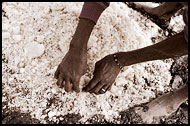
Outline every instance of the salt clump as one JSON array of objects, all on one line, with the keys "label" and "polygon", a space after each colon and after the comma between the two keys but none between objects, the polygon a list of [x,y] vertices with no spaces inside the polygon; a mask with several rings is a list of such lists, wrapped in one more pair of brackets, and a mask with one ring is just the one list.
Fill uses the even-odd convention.
[{"label": "salt clump", "polygon": [[14,28],[13,26],[13,32],[14,34],[18,34],[20,31],[20,27],[19,26],[15,26]]},{"label": "salt clump", "polygon": [[2,31],[7,31],[9,27],[9,25],[4,23],[3,25],[2,23]]},{"label": "salt clump", "polygon": [[19,42],[22,38],[22,36],[20,35],[14,35],[12,36],[15,42]]},{"label": "salt clump", "polygon": [[51,118],[56,115],[56,112],[53,112],[51,110],[48,114],[49,118]]},{"label": "salt clump", "polygon": [[44,52],[45,48],[43,44],[40,44],[36,42],[32,42],[25,45],[25,51],[28,57],[33,58],[41,56]]},{"label": "salt clump", "polygon": [[181,77],[180,77],[178,74],[175,78],[173,83],[172,86],[173,89],[177,89],[182,82],[183,81]]},{"label": "salt clump", "polygon": [[2,37],[3,39],[7,39],[10,38],[10,33],[8,32],[2,32]]}]

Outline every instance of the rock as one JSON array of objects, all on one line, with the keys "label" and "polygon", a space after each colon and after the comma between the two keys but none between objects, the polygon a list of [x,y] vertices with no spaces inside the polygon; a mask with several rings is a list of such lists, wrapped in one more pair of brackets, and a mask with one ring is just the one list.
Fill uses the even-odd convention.
[{"label": "rock", "polygon": [[43,44],[40,44],[36,42],[32,42],[25,45],[25,52],[27,56],[31,58],[35,58],[41,56],[44,52],[45,48]]}]

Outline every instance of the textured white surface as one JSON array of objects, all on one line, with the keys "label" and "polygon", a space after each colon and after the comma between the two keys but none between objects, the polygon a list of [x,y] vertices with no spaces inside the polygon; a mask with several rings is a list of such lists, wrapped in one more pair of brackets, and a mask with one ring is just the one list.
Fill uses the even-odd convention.
[{"label": "textured white surface", "polygon": [[[34,3],[11,2],[9,3],[3,3],[3,7],[9,19],[2,17],[2,33],[3,35],[2,50],[9,62],[7,64],[3,63],[2,72],[3,88],[2,92],[10,95],[4,96],[3,94],[2,101],[7,101],[10,108],[13,107],[17,107],[24,112],[30,112],[32,117],[39,119],[42,123],[46,123],[45,119],[47,116],[49,121],[53,120],[56,121],[60,119],[53,116],[64,115],[71,113],[78,113],[82,115],[82,122],[95,114],[101,114],[105,115],[106,119],[110,121],[114,118],[118,116],[118,112],[138,104],[148,102],[155,97],[157,93],[163,93],[166,91],[170,91],[171,87],[169,85],[171,78],[169,70],[171,65],[171,59],[167,62],[161,61],[152,61],[133,65],[126,67],[124,72],[119,74],[116,80],[116,84],[112,87],[111,91],[101,95],[96,95],[84,92],[76,93],[66,93],[64,89],[61,89],[56,86],[56,79],[53,78],[55,70],[68,50],[69,44],[75,31],[77,24],[79,20],[78,17],[82,8],[83,3],[62,2],[60,3],[53,2],[41,3],[36,2]],[[81,79],[80,84],[80,88],[92,78],[92,74],[95,62],[107,55],[113,53],[120,51],[128,51],[144,47],[152,44],[151,39],[152,36],[160,36],[164,38],[164,36],[158,32],[160,28],[137,12],[129,8],[122,3],[113,2],[103,13],[100,18],[92,33],[88,43],[88,71]],[[9,68],[16,72],[12,74],[5,71]],[[50,99],[54,99],[53,103],[47,108]],[[178,23],[178,27],[182,29],[183,24]],[[143,79],[146,78],[147,82]],[[180,16],[179,20],[182,20]],[[20,35],[21,37],[14,35]],[[27,57],[32,57],[32,59]],[[146,83],[148,82],[150,86]]]},{"label": "textured white surface", "polygon": [[44,52],[45,48],[43,44],[39,44],[36,42],[30,42],[32,43],[27,43],[25,46],[25,52],[28,57],[35,58],[41,56]]}]

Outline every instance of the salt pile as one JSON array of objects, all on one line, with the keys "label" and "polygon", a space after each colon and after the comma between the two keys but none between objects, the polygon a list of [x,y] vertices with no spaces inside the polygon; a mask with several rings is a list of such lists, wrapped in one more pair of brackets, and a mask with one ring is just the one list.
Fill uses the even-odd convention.
[{"label": "salt pile", "polygon": [[[82,8],[83,2],[63,2],[59,3],[53,2],[40,3],[20,2],[10,2],[2,4],[8,18],[2,16],[2,51],[8,62],[3,62],[2,71],[3,74],[2,79],[3,87],[2,94],[3,92],[2,102],[7,101],[10,108],[15,107],[19,108],[23,112],[30,113],[32,117],[39,119],[43,123],[47,123],[47,119],[59,123],[59,118],[55,118],[60,115],[66,115],[72,113],[80,114],[82,117],[81,121],[82,123],[95,114],[103,114],[108,121],[112,121],[114,117],[117,117],[119,112],[135,105],[147,102],[156,97],[157,93],[163,93],[172,90],[169,84],[171,79],[171,75],[169,71],[171,66],[172,60],[164,61],[152,61],[125,67],[125,71],[119,74],[114,85],[112,87],[111,91],[101,95],[96,95],[84,92],[76,93],[77,92],[68,93],[56,86],[56,79],[53,78],[55,70],[68,50],[70,41],[74,33],[79,20],[78,17]],[[152,44],[151,37],[161,35],[157,30],[162,30],[149,20],[144,18],[138,13],[129,8],[123,3],[113,2],[102,14],[92,33],[88,43],[88,71],[81,79],[80,86],[88,83],[92,76],[95,63],[106,55],[121,51],[129,51],[147,46]],[[184,24],[177,24],[182,27]],[[14,72],[6,72],[11,70]],[[146,21],[146,26],[144,25]]]}]

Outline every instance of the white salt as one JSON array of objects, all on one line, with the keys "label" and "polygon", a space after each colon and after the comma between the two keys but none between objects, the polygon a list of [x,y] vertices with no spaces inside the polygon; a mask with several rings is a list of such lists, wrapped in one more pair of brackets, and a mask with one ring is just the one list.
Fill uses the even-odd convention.
[{"label": "white salt", "polygon": [[10,38],[10,33],[8,32],[2,32],[2,37],[3,39],[7,39]]},{"label": "white salt", "polygon": [[48,114],[49,118],[51,118],[56,115],[56,112],[53,112],[51,110]]},{"label": "white salt", "polygon": [[22,38],[22,36],[20,35],[14,35],[12,36],[14,41],[17,42],[19,42]]},{"label": "white salt", "polygon": [[39,57],[40,56],[44,53],[45,47],[43,44],[40,44],[36,42],[30,42],[32,43],[27,43],[25,46],[25,51],[27,56],[31,58]]}]

